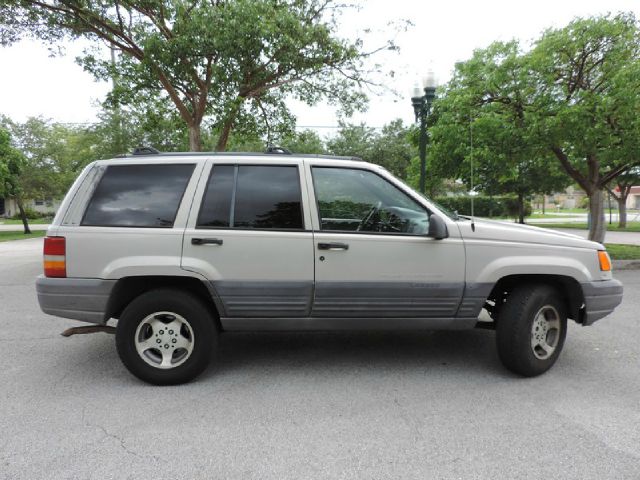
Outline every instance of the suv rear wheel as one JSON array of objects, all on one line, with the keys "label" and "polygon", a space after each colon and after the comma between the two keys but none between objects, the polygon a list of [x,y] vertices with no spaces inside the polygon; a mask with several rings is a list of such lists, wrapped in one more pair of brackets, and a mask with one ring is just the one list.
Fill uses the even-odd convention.
[{"label": "suv rear wheel", "polygon": [[499,357],[507,369],[527,377],[539,375],[548,370],[556,361],[562,349],[566,337],[567,323],[566,306],[554,288],[546,285],[528,285],[515,288],[508,297],[506,303],[502,306],[496,328],[496,338]]},{"label": "suv rear wheel", "polygon": [[119,356],[126,367],[132,374],[147,382],[159,385],[181,384],[192,380],[206,368],[213,352],[217,335],[213,317],[209,310],[199,298],[186,292],[170,289],[159,289],[147,292],[134,299],[125,309],[118,322],[116,333],[116,344]]}]

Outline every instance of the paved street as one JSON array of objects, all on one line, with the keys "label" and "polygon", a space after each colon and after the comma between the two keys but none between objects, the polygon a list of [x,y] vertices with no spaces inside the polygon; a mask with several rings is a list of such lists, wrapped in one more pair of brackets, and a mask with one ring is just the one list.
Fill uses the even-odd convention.
[{"label": "paved street", "polygon": [[[0,223],[0,231],[22,231],[23,228],[21,224],[4,224]],[[46,230],[49,225],[47,224],[30,224],[29,226],[32,231],[41,230]]]},{"label": "paved street", "polygon": [[33,279],[40,271],[41,239],[0,243],[0,344],[3,350],[0,377],[0,479],[121,479],[126,478],[297,479],[531,479],[640,479],[640,321],[640,271],[627,271],[616,274],[626,285],[625,299],[614,315],[587,329],[571,324],[563,354],[554,369],[539,378],[523,379],[509,374],[499,364],[491,331],[403,333],[224,334],[216,362],[195,383],[177,387],[152,387],[130,376],[117,357],[112,336],[103,333],[63,338],[58,333],[78,322],[50,317],[38,311]]}]

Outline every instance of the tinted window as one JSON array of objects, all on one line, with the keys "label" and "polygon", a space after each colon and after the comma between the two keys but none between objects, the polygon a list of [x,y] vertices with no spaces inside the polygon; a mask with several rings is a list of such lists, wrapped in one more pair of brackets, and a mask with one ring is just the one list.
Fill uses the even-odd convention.
[{"label": "tinted window", "polygon": [[299,173],[296,166],[239,166],[235,199],[235,208],[233,214],[233,226],[241,228],[284,229],[302,229],[303,225],[301,205],[301,197]]},{"label": "tinted window", "polygon": [[194,168],[194,164],[179,164],[159,165],[121,165],[108,167],[98,185],[88,206],[81,224],[89,226],[161,227],[168,228],[172,227],[183,195]]},{"label": "tinted window", "polygon": [[424,234],[428,231],[428,214],[423,207],[388,181],[372,172],[366,170],[323,167],[314,167],[312,172],[322,231],[349,231]]},{"label": "tinted window", "polygon": [[197,225],[199,227],[230,227],[230,218],[235,166],[231,165],[218,165],[213,168],[199,214]]}]

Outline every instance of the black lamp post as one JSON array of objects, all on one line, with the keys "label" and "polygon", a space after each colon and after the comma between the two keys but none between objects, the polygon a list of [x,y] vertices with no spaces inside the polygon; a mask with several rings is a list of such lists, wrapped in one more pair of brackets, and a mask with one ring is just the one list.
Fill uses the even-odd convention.
[{"label": "black lamp post", "polygon": [[434,73],[430,71],[423,79],[421,88],[417,85],[414,87],[411,99],[417,123],[419,123],[420,130],[419,145],[420,170],[419,191],[424,194],[426,181],[426,151],[428,138],[427,137],[427,118],[430,112],[432,103],[435,97],[436,86],[436,81]]}]

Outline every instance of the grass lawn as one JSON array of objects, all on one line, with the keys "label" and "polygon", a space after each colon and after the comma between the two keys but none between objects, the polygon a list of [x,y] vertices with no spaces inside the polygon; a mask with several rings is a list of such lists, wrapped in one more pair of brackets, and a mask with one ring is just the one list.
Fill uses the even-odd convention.
[{"label": "grass lawn", "polygon": [[[52,219],[52,217],[44,217],[40,218],[28,220],[29,225],[30,224],[47,224],[51,223]],[[1,219],[0,224],[11,225],[22,225],[22,220],[8,219]]]},{"label": "grass lawn", "polygon": [[[579,229],[585,230],[588,228],[587,223],[582,222],[582,223],[577,222],[575,223],[546,223],[542,224],[533,222],[527,222],[528,226],[529,225],[546,228],[556,228]],[[627,222],[627,228],[622,229],[618,227],[616,223],[609,225],[608,223],[606,230],[609,231],[615,231],[640,232],[640,222]]]},{"label": "grass lawn", "polygon": [[46,230],[40,231],[34,231],[30,234],[25,235],[22,231],[0,231],[0,242],[15,240],[20,240],[39,237],[42,237],[46,235]]},{"label": "grass lawn", "polygon": [[565,218],[568,216],[566,215],[555,213],[544,213],[546,214],[538,213],[534,213],[530,215],[525,218],[531,219],[535,219],[556,218]]},{"label": "grass lawn", "polygon": [[640,259],[640,246],[636,245],[615,244],[609,243],[605,245],[610,256],[614,260],[636,260]]}]

